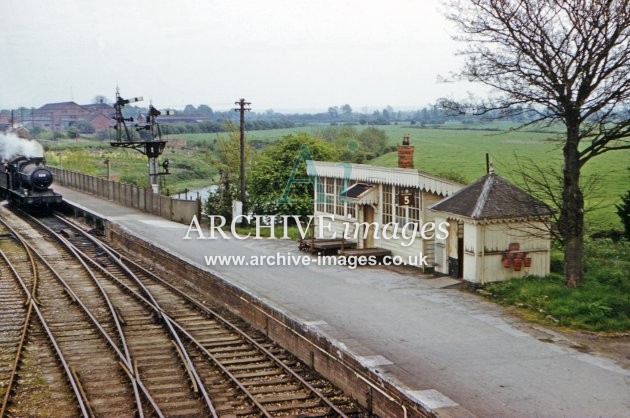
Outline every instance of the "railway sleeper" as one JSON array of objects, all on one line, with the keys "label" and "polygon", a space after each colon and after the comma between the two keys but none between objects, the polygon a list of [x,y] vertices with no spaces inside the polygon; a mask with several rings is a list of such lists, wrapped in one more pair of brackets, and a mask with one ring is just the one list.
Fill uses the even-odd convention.
[{"label": "railway sleeper", "polygon": [[286,380],[286,374],[276,368],[253,372],[248,370],[244,370],[240,372],[232,373],[237,379],[245,384],[244,379],[257,379],[262,377],[271,376],[283,376]]},{"label": "railway sleeper", "polygon": [[221,347],[228,346],[232,344],[243,344],[243,339],[239,336],[228,336],[230,337],[209,338],[205,338],[197,339],[198,342],[202,344],[204,348],[215,347]]},{"label": "railway sleeper", "polygon": [[244,351],[246,350],[240,351],[232,351],[213,354],[216,359],[221,361],[225,360],[226,361],[247,358],[251,358],[256,357],[261,355],[257,350],[251,349]]},{"label": "railway sleeper", "polygon": [[329,411],[329,408],[321,405],[321,401],[318,399],[311,399],[306,401],[298,400],[291,402],[285,402],[274,404],[265,405],[265,409],[266,409],[270,412],[280,412],[295,411],[294,415],[302,416],[301,411],[305,412],[313,409],[314,408],[321,408],[323,415],[327,415]]},{"label": "railway sleeper", "polygon": [[313,395],[304,391],[293,391],[295,392],[271,393],[259,394],[255,396],[256,400],[262,404],[288,402],[289,401],[305,400],[313,398]]},{"label": "railway sleeper", "polygon": [[231,372],[236,372],[249,370],[272,369],[278,369],[276,365],[271,361],[265,361],[258,363],[251,363],[229,366],[225,367]]},{"label": "railway sleeper", "polygon": [[302,389],[301,385],[291,382],[283,381],[278,384],[274,385],[261,386],[248,389],[251,394],[258,395],[264,395],[270,393],[276,393],[292,391],[297,391]]},{"label": "railway sleeper", "polygon": [[288,377],[285,374],[281,375],[268,376],[264,378],[261,378],[254,380],[242,382],[243,385],[248,388],[264,387],[269,386],[283,385],[290,381]]},{"label": "railway sleeper", "polygon": [[218,357],[224,353],[238,353],[242,351],[252,351],[252,348],[249,344],[242,344],[229,346],[209,347],[205,348],[214,355]]},{"label": "railway sleeper", "polygon": [[158,382],[166,378],[170,379],[172,380],[175,375],[183,373],[180,366],[175,367],[171,366],[167,367],[162,367],[157,368],[149,367],[145,369],[139,367],[139,372],[141,379],[145,382],[145,386],[149,382],[153,382],[154,378]]},{"label": "railway sleeper", "polygon": [[245,364],[245,365],[254,363],[255,364],[269,364],[271,363],[266,363],[267,357],[261,355],[257,355],[252,357],[246,356],[235,358],[227,358],[221,359],[220,363],[224,366],[229,367],[234,365]]}]

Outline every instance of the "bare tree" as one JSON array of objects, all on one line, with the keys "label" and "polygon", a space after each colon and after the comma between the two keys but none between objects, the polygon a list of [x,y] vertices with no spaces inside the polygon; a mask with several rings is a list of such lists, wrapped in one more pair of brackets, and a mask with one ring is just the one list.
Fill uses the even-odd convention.
[{"label": "bare tree", "polygon": [[591,158],[613,150],[630,149],[629,103],[630,99],[630,46],[630,9],[628,0],[452,0],[449,5],[449,19],[457,24],[460,34],[457,39],[467,43],[465,48],[466,64],[459,75],[492,87],[500,94],[498,98],[477,108],[480,112],[520,110],[526,109],[536,115],[531,122],[562,123],[565,128],[563,136],[563,179],[558,230],[563,239],[565,285],[574,287],[583,280],[584,199],[580,181],[581,169]]},{"label": "bare tree", "polygon": [[[511,167],[517,177],[517,181],[520,187],[530,195],[548,204],[552,210],[550,217],[551,222],[547,222],[532,224],[526,222],[526,226],[533,231],[535,236],[546,237],[550,235],[561,244],[564,245],[564,238],[558,228],[560,221],[560,217],[563,212],[563,204],[562,193],[564,181],[561,167],[542,165],[532,158],[515,156],[515,165]],[[582,192],[585,199],[584,214],[604,207],[605,196],[603,192],[604,177],[599,173],[594,173],[580,178]]]}]

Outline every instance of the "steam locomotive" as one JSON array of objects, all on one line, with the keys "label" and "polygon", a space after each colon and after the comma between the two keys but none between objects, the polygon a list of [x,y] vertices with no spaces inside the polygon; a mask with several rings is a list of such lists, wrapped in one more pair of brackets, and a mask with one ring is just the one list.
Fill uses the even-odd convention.
[{"label": "steam locomotive", "polygon": [[19,156],[10,160],[0,163],[0,196],[7,199],[11,203],[21,207],[37,207],[48,206],[62,202],[62,196],[54,192],[50,187],[53,182],[53,175],[45,166],[43,157],[30,157]]}]

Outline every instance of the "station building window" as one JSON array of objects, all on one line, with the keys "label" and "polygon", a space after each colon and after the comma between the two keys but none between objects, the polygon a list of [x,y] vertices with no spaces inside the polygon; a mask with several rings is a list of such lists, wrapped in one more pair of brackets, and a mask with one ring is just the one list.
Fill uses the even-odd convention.
[{"label": "station building window", "polygon": [[416,206],[400,206],[396,205],[396,222],[402,227],[408,223],[417,223],[421,221],[420,216],[420,212],[416,201]]},{"label": "station building window", "polygon": [[331,178],[325,178],[325,208],[324,212],[329,213],[334,213],[335,195],[335,179]]},{"label": "station building window", "polygon": [[316,178],[315,186],[316,190],[315,191],[316,206],[316,210],[320,212],[325,212],[326,209],[325,204],[326,199],[325,190],[325,182],[326,178],[320,177]]},{"label": "station building window", "polygon": [[402,226],[407,223],[412,222],[421,222],[421,214],[420,207],[421,203],[420,190],[414,189],[413,205],[405,206],[398,205],[397,193],[399,193],[402,188],[395,186],[383,185],[383,209],[382,220],[383,224],[394,222]]},{"label": "station building window", "polygon": [[392,191],[393,187],[389,185],[383,185],[383,207],[382,220],[383,224],[391,223],[393,218],[392,215],[392,208],[393,210],[392,201]]},{"label": "station building window", "polygon": [[334,205],[335,207],[334,214],[340,216],[345,216],[345,204],[344,199],[339,195],[343,190],[343,179],[335,179],[335,196]]}]

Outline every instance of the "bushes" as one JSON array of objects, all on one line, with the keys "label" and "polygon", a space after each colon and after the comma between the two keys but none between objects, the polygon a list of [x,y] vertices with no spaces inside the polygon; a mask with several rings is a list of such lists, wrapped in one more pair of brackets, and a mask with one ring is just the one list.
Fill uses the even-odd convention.
[{"label": "bushes", "polygon": [[540,320],[555,320],[561,325],[596,331],[626,331],[630,329],[630,242],[624,241],[616,243],[609,239],[586,240],[585,249],[587,256],[585,263],[585,280],[583,285],[575,289],[564,287],[562,275],[552,273],[549,277],[530,277],[489,284],[483,288],[490,292],[496,300],[503,304],[520,306],[536,313]]},{"label": "bushes", "polygon": [[617,210],[616,212],[621,219],[624,228],[626,239],[630,240],[630,190],[628,190],[625,195],[621,196],[621,200],[620,204],[616,205],[615,206]]}]

